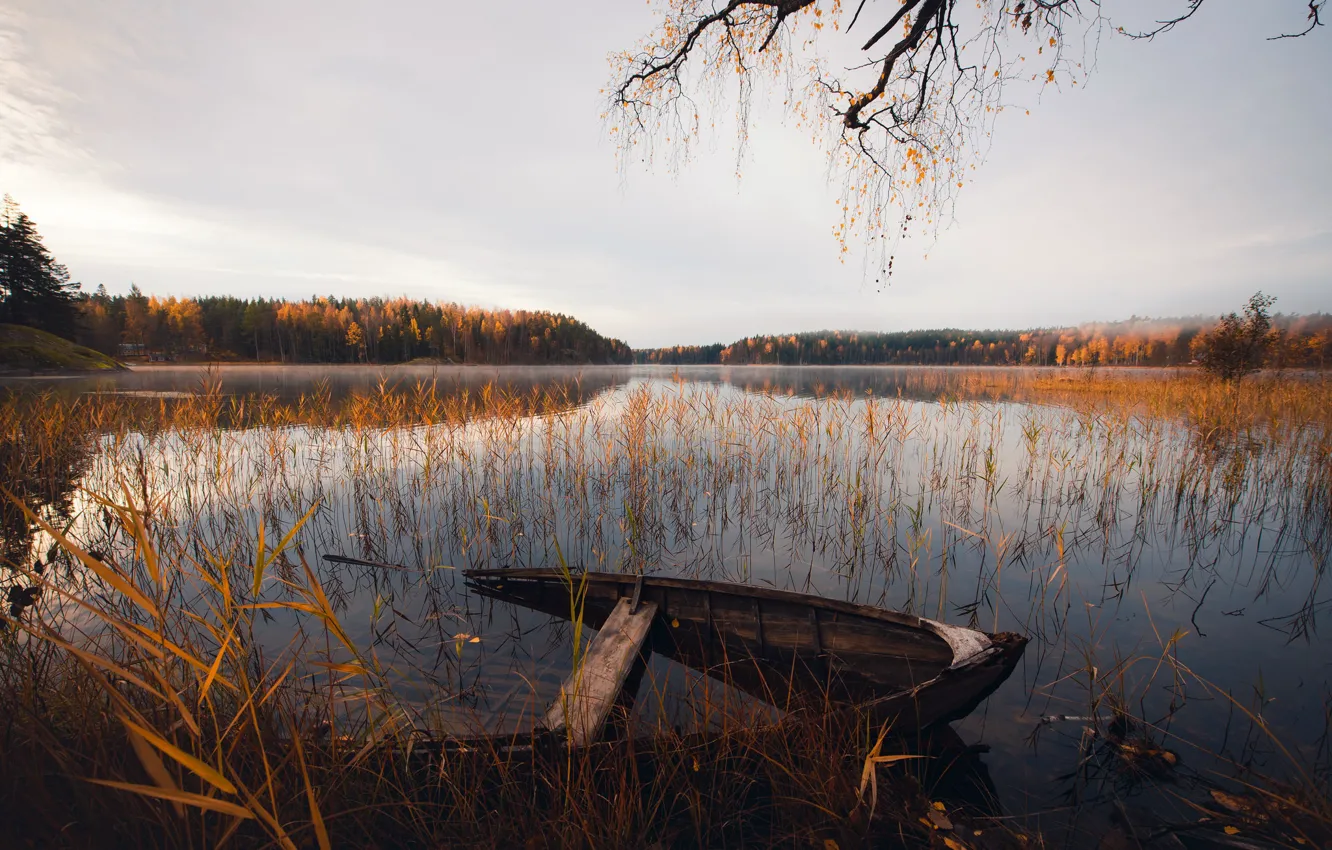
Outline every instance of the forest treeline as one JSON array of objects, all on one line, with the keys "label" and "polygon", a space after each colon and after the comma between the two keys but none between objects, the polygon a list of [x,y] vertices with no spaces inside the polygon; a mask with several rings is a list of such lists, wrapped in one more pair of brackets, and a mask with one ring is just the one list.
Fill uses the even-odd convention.
[{"label": "forest treeline", "polygon": [[1332,314],[1268,315],[1275,298],[1257,292],[1241,317],[1234,313],[1214,319],[1132,319],[1123,322],[1020,331],[928,330],[890,333],[834,331],[748,337],[729,345],[683,346],[633,351],[621,340],[606,338],[571,316],[541,311],[488,309],[407,299],[317,297],[300,300],[207,296],[186,298],[147,296],[133,286],[127,295],[109,295],[103,286],[86,295],[46,248],[34,224],[7,194],[0,209],[0,324],[26,325],[56,334],[116,358],[273,361],[291,363],[398,363],[424,359],[446,362],[501,364],[561,364],[616,363],[748,365],[1115,365],[1164,366],[1198,363],[1229,381],[1262,367],[1325,368],[1332,359]]},{"label": "forest treeline", "polygon": [[101,285],[93,294],[84,293],[44,245],[34,223],[7,194],[0,206],[0,322],[32,327],[70,339],[115,358],[226,360],[329,363],[399,363],[425,358],[440,361],[495,364],[632,363],[632,350],[622,341],[604,337],[573,317],[544,311],[494,310],[402,298],[319,298],[295,300],[216,296],[187,298],[147,296],[133,286],[127,295],[109,295]]},{"label": "forest treeline", "polygon": [[[734,343],[635,350],[637,363],[673,365],[802,365],[1006,365],[1079,366],[1110,365],[1167,366],[1188,364],[1200,359],[1207,333],[1217,325],[1217,320],[1199,317],[1183,319],[1139,319],[1063,328],[1006,331],[946,329],[880,333],[837,331],[747,337]],[[1272,334],[1266,352],[1266,365],[1279,368],[1324,368],[1332,364],[1332,314],[1272,316]]]},{"label": "forest treeline", "polygon": [[631,363],[633,351],[622,341],[603,337],[584,323],[566,315],[541,311],[486,309],[402,298],[314,298],[296,301],[220,296],[180,298],[145,295],[133,287],[128,295],[109,295],[101,288],[77,300],[76,342],[119,358],[236,360],[319,363],[399,363],[425,358],[455,362],[497,364]]}]

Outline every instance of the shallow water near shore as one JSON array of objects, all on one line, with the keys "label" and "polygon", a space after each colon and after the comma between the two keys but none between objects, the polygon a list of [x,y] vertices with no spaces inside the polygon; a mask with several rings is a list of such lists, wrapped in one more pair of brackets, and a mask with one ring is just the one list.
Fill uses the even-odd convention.
[{"label": "shallow water near shore", "polygon": [[[1191,771],[1227,770],[1231,760],[1282,773],[1289,766],[1236,705],[1255,713],[1310,770],[1327,771],[1332,668],[1326,636],[1332,601],[1322,583],[1332,542],[1316,427],[1218,440],[1189,419],[1075,404],[1024,390],[1027,371],[893,368],[469,368],[171,368],[50,384],[60,394],[117,393],[125,404],[175,404],[181,394],[216,405],[221,428],[176,427],[92,434],[88,455],[71,480],[70,534],[87,546],[122,547],[80,490],[117,496],[123,483],[153,508],[154,529],[167,556],[221,551],[238,563],[253,562],[261,524],[269,547],[309,513],[270,575],[266,593],[281,595],[283,570],[297,570],[298,553],[315,569],[351,638],[388,668],[397,695],[419,723],[470,732],[521,728],[554,696],[574,657],[569,624],[467,593],[460,572],[469,567],[570,567],[752,583],[871,604],[989,631],[1015,631],[1032,639],[1017,671],[982,707],[953,726],[965,742],[990,748],[984,759],[1006,813],[1058,818],[1116,781],[1087,771],[1087,717],[1119,705],[1156,727],[1164,745]],[[689,676],[657,659],[643,687],[665,686],[671,701],[641,700],[648,708],[688,717]],[[262,639],[280,654],[300,626],[285,611],[262,625]],[[362,397],[363,414],[262,416],[260,396],[276,409],[326,410]],[[381,562],[389,567],[334,566],[321,560],[330,553]],[[1170,377],[1143,369],[1121,377],[1147,385]],[[1077,388],[1066,372],[1040,373]]]}]

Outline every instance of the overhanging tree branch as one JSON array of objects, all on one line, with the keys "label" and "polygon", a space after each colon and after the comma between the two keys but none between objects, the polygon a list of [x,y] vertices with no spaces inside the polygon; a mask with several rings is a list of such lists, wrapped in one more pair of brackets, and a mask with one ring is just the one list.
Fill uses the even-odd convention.
[{"label": "overhanging tree branch", "polygon": [[1309,0],[1308,5],[1308,26],[1302,31],[1295,33],[1291,33],[1281,34],[1270,38],[1267,40],[1276,40],[1302,37],[1312,32],[1316,26],[1323,26],[1320,16],[1321,9],[1327,0]]},{"label": "overhanging tree branch", "polygon": [[[1086,73],[1077,56],[1065,55],[1065,44],[1075,42],[1079,25],[1094,31],[1107,23],[1100,0],[981,0],[974,9],[955,0],[900,0],[860,48],[872,58],[836,73],[818,51],[819,30],[851,30],[873,7],[864,0],[855,3],[843,28],[841,0],[664,0],[663,21],[638,51],[617,56],[607,118],[623,154],[649,160],[656,143],[664,143],[686,157],[703,124],[693,92],[711,89],[718,100],[733,97],[742,154],[746,137],[750,94],[755,81],[785,81],[787,109],[826,146],[834,167],[843,177],[842,222],[834,230],[845,252],[847,235],[855,231],[880,245],[885,268],[891,266],[888,244],[906,231],[891,225],[890,215],[925,230],[937,228],[987,148],[995,116],[1004,110],[1002,91],[1007,83],[1024,79],[1042,85],[1078,85]],[[1132,38],[1153,39],[1195,16],[1205,0],[1183,0],[1178,12],[1141,31],[1114,30]],[[1309,24],[1304,31],[1274,37],[1300,37],[1320,26],[1324,0],[1299,0],[1307,4]],[[866,88],[849,81],[872,73]]]}]

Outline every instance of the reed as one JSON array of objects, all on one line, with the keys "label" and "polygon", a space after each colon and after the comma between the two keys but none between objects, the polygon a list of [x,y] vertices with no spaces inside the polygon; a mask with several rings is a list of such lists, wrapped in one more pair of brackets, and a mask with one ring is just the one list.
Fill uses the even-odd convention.
[{"label": "reed", "polygon": [[[848,847],[877,836],[927,846],[941,840],[929,813],[933,778],[851,714],[803,709],[763,716],[664,678],[633,721],[651,734],[578,755],[519,759],[501,749],[430,757],[425,742],[495,730],[521,735],[579,650],[576,568],[646,571],[775,584],[1035,635],[1033,682],[1090,718],[1134,720],[1136,655],[1069,670],[1054,661],[1096,643],[1096,629],[1075,616],[1092,587],[1101,606],[1158,577],[1143,552],[1163,545],[1180,554],[1169,581],[1176,589],[1242,582],[1281,589],[1292,608],[1277,625],[1297,640],[1317,627],[1332,517],[1332,390],[1326,380],[1257,380],[1230,387],[1195,377],[990,370],[922,372],[900,395],[805,391],[780,376],[711,386],[657,379],[606,389],[573,382],[520,391],[392,383],[336,397],[326,384],[297,397],[227,395],[214,375],[183,398],[12,393],[0,400],[0,465],[13,497],[3,513],[8,585],[40,590],[6,620],[0,706],[6,720],[0,796],[29,802],[6,823],[13,834],[83,845],[390,846],[707,846],[834,841]],[[572,626],[515,620],[461,592],[459,567],[562,565],[570,575]],[[1306,747],[1292,746],[1288,765],[1255,785],[1282,789],[1326,822]],[[347,553],[400,568],[327,569],[318,553]],[[949,806],[993,840],[1014,840],[1015,830]],[[1172,649],[1153,668],[1204,688]],[[1185,627],[1188,611],[1160,615],[1167,634]]]},{"label": "reed", "polygon": [[[745,704],[705,701],[700,707],[717,721],[705,736],[665,722],[642,734],[572,752],[539,744],[505,748],[495,738],[463,748],[443,748],[457,728],[433,728],[425,713],[396,699],[380,659],[354,645],[315,573],[298,554],[300,569],[292,577],[269,577],[302,525],[298,523],[276,543],[260,534],[253,563],[237,563],[206,549],[198,558],[164,558],[153,546],[148,512],[128,498],[122,503],[98,500],[112,531],[126,539],[125,558],[84,549],[38,516],[33,519],[58,545],[48,562],[21,575],[45,592],[41,615],[13,618],[4,640],[0,700],[7,722],[2,772],[7,798],[25,802],[6,816],[6,832],[24,839],[82,846],[536,846],[717,846],[725,843],[806,846],[815,840],[858,846],[875,835],[896,835],[928,847],[931,828],[916,822],[931,809],[921,773],[878,776],[878,767],[905,757],[882,754],[883,730],[872,730],[858,713],[794,710],[759,720]],[[297,637],[277,654],[256,638],[260,617],[289,616]],[[281,587],[276,600],[265,589],[271,582]],[[872,801],[863,777],[874,775]],[[95,593],[79,574],[95,576]]]},{"label": "reed", "polygon": [[[1053,704],[1070,712],[1046,714],[1032,732],[1033,747],[1051,737],[1066,739],[1076,756],[1071,769],[1060,776],[1050,796],[1061,803],[1045,822],[1044,838],[1067,843],[1225,847],[1323,847],[1332,843],[1332,779],[1325,764],[1289,745],[1265,715],[1266,695],[1258,691],[1250,701],[1198,674],[1183,661],[1181,646],[1191,638],[1185,631],[1164,635],[1155,631],[1155,652],[1105,654],[1096,643],[1081,644],[1078,653],[1081,664],[1068,675],[1082,692],[1082,699],[1056,699]],[[1229,715],[1220,747],[1202,744],[1186,720],[1190,703],[1221,703]]]}]

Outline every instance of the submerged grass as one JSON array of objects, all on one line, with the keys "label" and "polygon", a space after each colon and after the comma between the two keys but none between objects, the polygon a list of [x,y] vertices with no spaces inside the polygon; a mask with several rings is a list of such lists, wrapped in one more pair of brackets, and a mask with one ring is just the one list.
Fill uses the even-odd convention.
[{"label": "submerged grass", "polygon": [[[437,742],[496,722],[506,701],[489,698],[471,647],[486,622],[451,596],[452,566],[561,565],[570,579],[573,651],[578,652],[578,568],[656,570],[823,590],[813,564],[830,571],[848,596],[989,628],[1017,627],[1038,637],[1039,655],[1077,656],[1070,566],[1081,555],[1104,564],[1106,594],[1122,597],[1149,542],[1170,534],[1190,555],[1179,587],[1218,580],[1217,554],[1246,548],[1253,528],[1302,554],[1296,562],[1266,559],[1258,583],[1290,585],[1294,570],[1310,589],[1282,627],[1294,638],[1316,629],[1332,519],[1332,389],[1326,380],[1263,380],[1228,387],[1192,375],[1162,378],[993,371],[939,376],[931,402],[827,392],[814,399],[788,397],[776,381],[757,395],[646,384],[595,398],[574,383],[515,395],[492,388],[445,393],[427,382],[334,398],[326,385],[297,398],[225,395],[214,378],[185,398],[12,395],[0,402],[0,459],[12,498],[4,514],[11,605],[0,652],[0,799],[21,800],[2,827],[26,843],[65,846],[833,846],[1000,846],[1043,841],[993,811],[993,790],[968,803],[937,799],[939,765],[962,757],[893,746],[853,711],[800,710],[758,717],[742,706],[701,713],[719,719],[706,734],[651,713],[651,733],[578,752],[480,745],[464,751]],[[1069,813],[1087,799],[1121,808],[1131,786],[1104,777],[1176,772],[1165,753],[1179,695],[1229,700],[1253,739],[1277,740],[1261,712],[1202,680],[1180,661],[1174,635],[1155,658],[1098,659],[1090,639],[1079,666],[1061,662],[1054,678],[1082,694],[1068,716],[1082,717]],[[1242,757],[1227,780],[1209,776],[1213,824],[1319,844],[1330,822],[1326,777],[1297,750],[1266,780]],[[319,572],[306,553],[348,548],[416,577],[403,586]],[[372,592],[369,630],[348,620],[351,596]],[[754,564],[757,551],[790,553],[764,573]],[[535,703],[550,687],[533,681],[521,687]],[[1008,600],[1017,586],[1026,595],[1021,612]],[[407,635],[403,622],[435,624]]]}]

